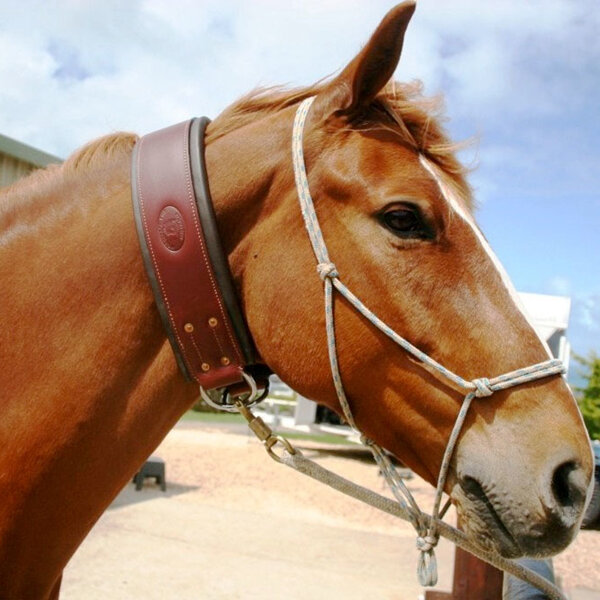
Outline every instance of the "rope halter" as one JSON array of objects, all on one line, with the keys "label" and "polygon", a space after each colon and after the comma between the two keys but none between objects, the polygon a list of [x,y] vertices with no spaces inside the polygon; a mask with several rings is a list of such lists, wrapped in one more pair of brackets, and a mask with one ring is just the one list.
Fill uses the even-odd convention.
[{"label": "rope halter", "polygon": [[436,371],[447,380],[463,389],[466,393],[445,449],[438,478],[432,516],[423,513],[394,467],[387,453],[378,445],[362,436],[361,440],[370,449],[396,500],[409,513],[409,519],[417,532],[417,548],[420,553],[417,570],[419,581],[423,586],[434,586],[437,582],[437,563],[434,551],[439,538],[437,524],[450,506],[450,500],[440,509],[441,501],[450,463],[456,443],[473,399],[489,397],[498,391],[550,376],[564,374],[565,370],[561,360],[549,360],[490,379],[484,377],[468,381],[447,369],[398,334],[376,316],[341,282],[339,273],[335,265],[330,259],[310,193],[304,160],[302,139],[305,121],[314,97],[304,100],[298,107],[294,122],[292,137],[293,166],[298,197],[307,232],[317,261],[317,271],[324,284],[326,327],[329,358],[332,376],[338,399],[348,424],[360,433],[352,414],[341,379],[337,357],[333,305],[333,294],[334,288],[359,312],[373,325],[423,364]]},{"label": "rope halter", "polygon": [[334,263],[327,262],[325,263],[319,263],[317,266],[317,271],[320,277],[323,281],[328,278],[335,278],[339,276],[337,269]]},{"label": "rope halter", "polygon": [[490,387],[489,379],[485,378],[481,378],[471,381],[476,387],[475,396],[479,398],[492,396],[493,391]]}]

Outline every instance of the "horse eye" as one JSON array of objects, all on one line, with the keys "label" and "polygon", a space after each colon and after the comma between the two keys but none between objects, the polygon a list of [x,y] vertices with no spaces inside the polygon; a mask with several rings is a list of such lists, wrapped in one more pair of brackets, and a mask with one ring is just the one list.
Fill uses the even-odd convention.
[{"label": "horse eye", "polygon": [[432,236],[429,227],[424,223],[419,211],[416,207],[402,207],[392,209],[385,212],[380,217],[384,225],[395,234],[404,238],[428,238]]}]

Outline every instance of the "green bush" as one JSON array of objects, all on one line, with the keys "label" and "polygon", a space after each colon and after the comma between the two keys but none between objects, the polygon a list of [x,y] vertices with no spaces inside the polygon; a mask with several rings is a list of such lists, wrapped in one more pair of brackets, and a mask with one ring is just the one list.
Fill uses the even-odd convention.
[{"label": "green bush", "polygon": [[587,358],[582,356],[574,355],[574,357],[584,368],[582,374],[586,382],[585,386],[576,388],[578,403],[591,439],[600,440],[600,359],[593,351]]}]

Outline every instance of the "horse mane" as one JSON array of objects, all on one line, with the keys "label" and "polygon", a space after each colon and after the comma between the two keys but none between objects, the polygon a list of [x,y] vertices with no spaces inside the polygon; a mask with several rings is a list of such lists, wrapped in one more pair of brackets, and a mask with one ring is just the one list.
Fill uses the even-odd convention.
[{"label": "horse mane", "polygon": [[92,176],[97,170],[113,167],[116,161],[128,167],[131,150],[138,139],[136,135],[128,133],[115,133],[96,139],[77,150],[61,164],[52,164],[44,168],[35,170],[27,176],[0,190],[0,233],[9,226],[17,216],[25,211],[32,217],[52,209],[56,194],[60,195],[64,187],[84,181],[89,182],[94,180]]},{"label": "horse mane", "polygon": [[[455,152],[465,145],[450,142],[440,123],[442,112],[442,96],[431,98],[423,96],[421,82],[416,81],[409,84],[390,81],[369,107],[349,126],[365,129],[386,128],[399,136],[400,142],[422,154],[440,168],[448,183],[463,200],[469,209],[473,209],[472,194],[465,177],[468,170],[455,156]],[[36,171],[1,192],[6,196],[14,192],[19,196],[32,194],[39,197],[43,192],[82,174],[104,167],[116,160],[129,155],[138,138],[134,133],[115,133],[96,139],[77,150],[61,165],[53,165]],[[207,143],[213,141],[247,125],[254,121],[299,103],[306,98],[317,94],[325,88],[328,82],[320,82],[311,86],[292,89],[280,86],[255,89],[226,108],[209,126],[207,133]]]},{"label": "horse mane", "polygon": [[130,154],[131,150],[139,138],[135,134],[119,132],[121,133],[110,134],[90,142],[74,152],[65,162],[63,166],[65,174],[83,169],[91,169],[102,164],[108,159],[125,154]]},{"label": "horse mane", "polygon": [[[385,128],[397,134],[401,142],[437,165],[444,175],[447,182],[465,203],[469,210],[473,209],[472,192],[465,178],[469,169],[457,159],[455,153],[470,142],[455,143],[449,139],[441,124],[443,117],[443,96],[427,97],[423,95],[423,84],[419,81],[402,83],[391,80],[384,88],[369,107],[349,125],[353,128],[370,129]],[[312,86],[290,89],[283,86],[278,86],[255,89],[226,108],[209,126],[207,133],[208,142],[215,140],[256,120],[299,103],[308,97],[316,95],[327,86],[329,82],[320,82]]]}]

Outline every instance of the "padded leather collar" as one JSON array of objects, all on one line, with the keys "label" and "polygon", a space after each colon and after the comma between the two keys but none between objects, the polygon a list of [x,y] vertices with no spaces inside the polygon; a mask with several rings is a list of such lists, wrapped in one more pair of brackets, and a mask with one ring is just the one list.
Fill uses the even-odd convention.
[{"label": "padded leather collar", "polygon": [[255,350],[236,295],[227,259],[223,252],[210,193],[204,157],[204,133],[209,120],[203,116],[147,135],[138,140],[132,159],[132,194],[136,226],[145,266],[159,312],[179,366],[186,378],[197,382],[206,390],[231,386],[243,381],[241,373],[246,368],[257,369],[264,374],[266,367],[255,364]]}]

